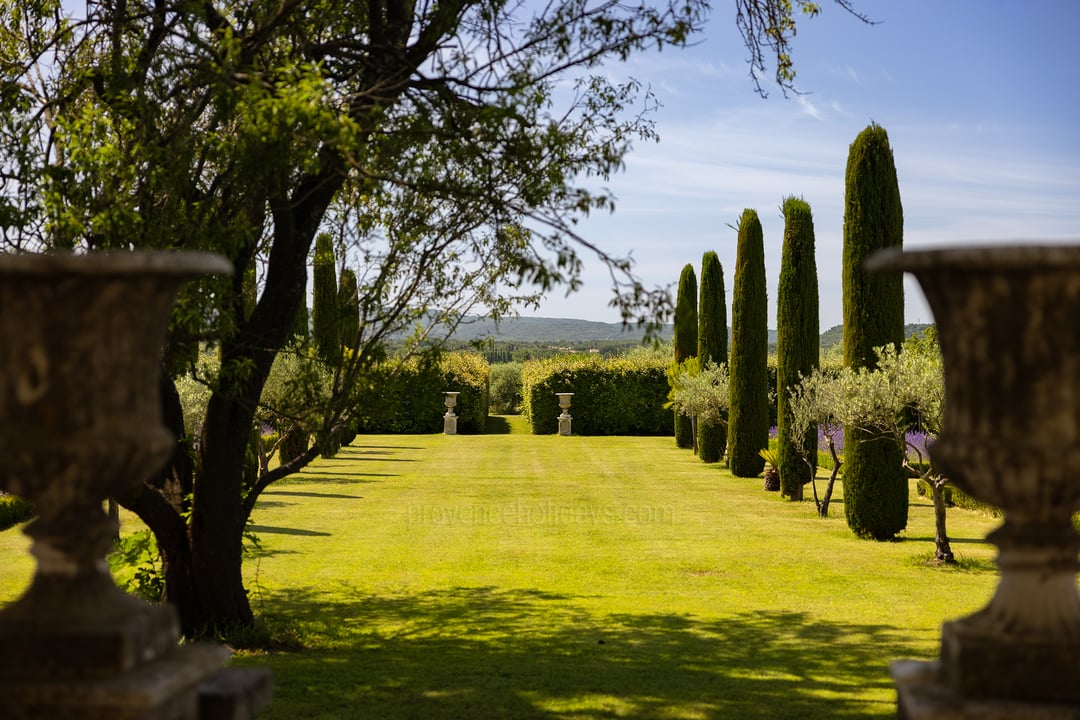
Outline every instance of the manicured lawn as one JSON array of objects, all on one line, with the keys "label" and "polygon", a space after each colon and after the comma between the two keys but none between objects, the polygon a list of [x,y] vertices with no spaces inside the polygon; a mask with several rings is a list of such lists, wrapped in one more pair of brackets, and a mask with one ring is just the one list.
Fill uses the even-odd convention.
[{"label": "manicured lawn", "polygon": [[[896,714],[888,663],[900,657],[929,658],[936,652],[940,622],[983,606],[997,581],[983,537],[999,521],[967,511],[950,510],[950,528],[963,570],[926,567],[932,549],[932,507],[915,495],[904,541],[885,544],[856,540],[845,527],[841,497],[828,521],[816,518],[811,501],[793,505],[763,491],[761,479],[735,479],[723,468],[704,465],[668,438],[595,438],[514,434],[479,436],[363,436],[337,456],[267,490],[253,517],[262,547],[246,566],[253,603],[279,637],[299,640],[303,648],[238,655],[237,663],[272,667],[276,698],[266,718],[888,718]],[[0,603],[19,595],[30,568],[21,533],[0,532]]]}]

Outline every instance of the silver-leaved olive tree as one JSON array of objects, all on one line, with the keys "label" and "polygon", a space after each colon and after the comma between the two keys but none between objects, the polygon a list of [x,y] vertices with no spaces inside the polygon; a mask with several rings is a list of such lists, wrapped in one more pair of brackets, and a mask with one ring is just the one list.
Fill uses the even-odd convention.
[{"label": "silver-leaved olive tree", "polygon": [[[618,169],[633,140],[654,138],[650,94],[634,82],[618,83],[600,66],[652,48],[684,45],[703,26],[708,0],[506,2],[502,0],[235,0],[90,0],[73,6],[57,0],[0,0],[0,230],[6,251],[142,249],[213,250],[232,260],[235,275],[192,283],[178,298],[164,355],[164,416],[180,437],[172,466],[134,495],[120,499],[154,530],[164,561],[167,593],[187,635],[250,626],[254,619],[241,576],[244,522],[260,491],[340,443],[385,367],[389,338],[409,335],[412,348],[429,347],[432,325],[451,326],[467,313],[501,315],[557,286],[577,287],[583,255],[594,254],[613,271],[614,303],[627,321],[655,321],[669,309],[666,291],[643,288],[626,259],[611,255],[574,232],[576,219],[611,204],[610,196],[587,188]],[[281,467],[252,474],[252,437],[265,385],[281,352],[311,353],[295,342],[298,314],[305,310],[313,241],[320,232],[333,236],[339,261],[356,273],[357,336],[319,372],[297,372],[331,385],[309,394],[319,413],[304,413],[313,441],[294,447]],[[777,83],[788,88],[793,77],[788,46],[797,13],[817,14],[818,4],[802,0],[734,0],[755,71],[774,55]],[[174,380],[197,367],[200,347],[216,353],[197,439],[187,436]]]}]

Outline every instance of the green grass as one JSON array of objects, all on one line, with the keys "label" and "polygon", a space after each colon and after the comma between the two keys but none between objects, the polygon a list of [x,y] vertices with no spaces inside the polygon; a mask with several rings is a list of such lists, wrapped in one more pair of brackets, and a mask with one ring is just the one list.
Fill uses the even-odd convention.
[{"label": "green grass", "polygon": [[[517,432],[518,417],[496,421],[504,433],[479,436],[363,436],[334,459],[323,460],[265,492],[253,518],[262,548],[246,566],[253,604],[275,634],[303,647],[237,656],[237,664],[269,666],[275,673],[275,699],[265,718],[884,718],[896,716],[888,662],[902,657],[931,658],[937,651],[940,623],[985,605],[997,580],[983,536],[999,521],[970,511],[950,510],[950,533],[963,563],[960,569],[931,568],[933,527],[930,503],[912,493],[911,518],[903,542],[881,543],[856,540],[845,527],[841,495],[834,503],[832,519],[817,519],[812,502],[791,504],[763,491],[761,479],[739,480],[720,467],[703,464],[668,438],[610,438],[539,436]],[[30,570],[25,538],[10,530],[0,534],[0,603],[18,596]]]}]

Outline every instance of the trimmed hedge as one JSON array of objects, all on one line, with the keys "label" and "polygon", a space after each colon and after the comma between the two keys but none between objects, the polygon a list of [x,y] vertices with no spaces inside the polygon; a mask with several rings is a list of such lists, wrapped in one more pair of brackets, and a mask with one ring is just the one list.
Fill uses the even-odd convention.
[{"label": "trimmed hedge", "polygon": [[[947,506],[982,512],[995,517],[1003,517],[1003,511],[996,507],[978,500],[968,495],[950,483],[944,487],[944,497]],[[919,479],[917,483],[917,494],[921,497],[932,498],[932,491],[927,481]]]},{"label": "trimmed hedge", "polygon": [[32,518],[36,512],[33,503],[20,497],[6,494],[0,496],[0,532]]},{"label": "trimmed hedge", "polygon": [[604,359],[596,355],[564,355],[547,359],[529,361],[524,364],[522,375],[523,414],[530,423],[534,434],[555,434],[558,429],[557,418],[560,412],[555,392],[574,392],[570,413],[573,418],[572,431],[578,435],[673,435],[673,410],[663,408],[668,396],[667,361],[653,357],[620,357]]},{"label": "trimmed hedge", "polygon": [[482,355],[474,353],[457,352],[444,355],[437,365],[425,366],[413,361],[397,372],[382,377],[370,391],[370,412],[360,420],[360,433],[392,433],[410,434],[441,433],[443,429],[443,416],[446,412],[443,391],[456,391],[460,393],[454,412],[458,416],[457,429],[459,433],[483,433],[486,429],[489,401],[490,367]]}]

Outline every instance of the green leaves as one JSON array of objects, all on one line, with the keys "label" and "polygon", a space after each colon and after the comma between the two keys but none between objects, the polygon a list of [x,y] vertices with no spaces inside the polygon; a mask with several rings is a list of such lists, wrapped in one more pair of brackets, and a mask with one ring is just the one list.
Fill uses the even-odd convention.
[{"label": "green leaves", "polygon": [[698,358],[694,357],[672,367],[669,371],[669,381],[671,388],[668,405],[681,415],[690,418],[696,418],[699,423],[726,425],[726,413],[730,406],[730,381],[726,364],[718,364],[708,360],[703,366]]}]

